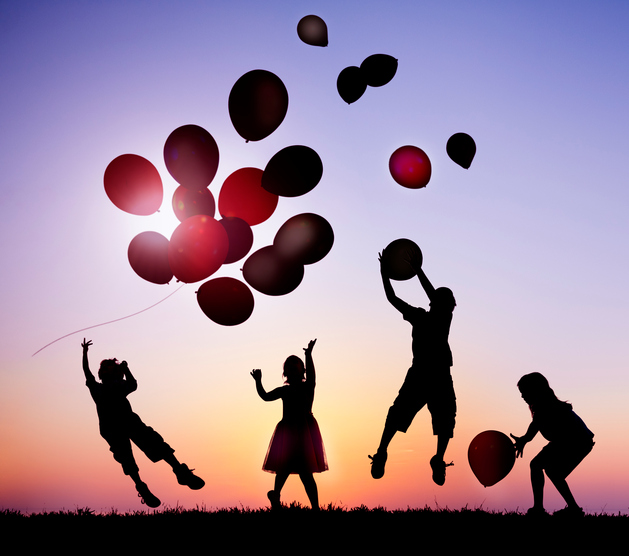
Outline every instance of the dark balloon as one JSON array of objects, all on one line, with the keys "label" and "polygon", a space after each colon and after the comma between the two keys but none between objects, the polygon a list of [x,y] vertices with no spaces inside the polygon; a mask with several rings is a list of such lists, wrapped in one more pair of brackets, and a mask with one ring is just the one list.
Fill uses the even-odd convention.
[{"label": "dark balloon", "polygon": [[391,242],[385,249],[382,254],[382,265],[386,275],[391,279],[400,281],[407,280],[414,277],[416,273],[409,263],[414,258],[418,258],[421,266],[422,258],[422,254],[420,248],[413,241],[403,238]]},{"label": "dark balloon", "polygon": [[230,326],[242,324],[251,316],[254,308],[254,297],[247,285],[238,280],[228,277],[221,277],[209,281],[202,284],[197,292],[197,301],[204,314],[214,322],[221,325]]},{"label": "dark balloon", "polygon": [[515,462],[516,456],[515,448],[513,442],[503,433],[496,431],[486,431],[477,435],[470,444],[468,451],[468,458],[470,466],[474,474],[477,478],[485,487],[492,486],[507,476],[513,467]]},{"label": "dark balloon", "polygon": [[219,221],[227,232],[229,244],[227,255],[223,264],[229,264],[238,261],[248,254],[252,246],[254,238],[253,233],[249,224],[241,218],[233,217],[225,217]]},{"label": "dark balloon", "polygon": [[263,188],[267,191],[276,195],[288,197],[297,197],[309,192],[319,183],[323,173],[323,166],[319,155],[312,149],[306,146],[294,145],[282,149],[272,157],[265,168],[261,182]]},{"label": "dark balloon", "polygon": [[157,170],[152,163],[140,156],[132,154],[124,154],[114,159],[107,167],[104,174],[104,186],[107,195],[114,205],[124,211],[136,215],[149,215],[154,213],[160,208],[163,198],[163,188],[161,179]]},{"label": "dark balloon", "polygon": [[192,216],[199,215],[206,215],[214,218],[215,210],[215,201],[213,195],[207,188],[202,190],[194,190],[188,189],[183,186],[179,186],[173,195],[172,204],[175,215],[180,222]]},{"label": "dark balloon", "polygon": [[281,257],[273,246],[267,246],[253,253],[245,262],[243,266],[243,277],[250,286],[265,295],[276,296],[288,294],[297,288],[303,279],[304,273],[303,265],[292,263]]},{"label": "dark balloon", "polygon": [[431,161],[423,150],[413,146],[403,146],[396,150],[391,156],[389,162],[389,167],[391,175],[398,184],[411,189],[416,189],[425,187],[429,181],[431,176]]},{"label": "dark balloon", "polygon": [[304,213],[292,217],[281,226],[274,239],[273,245],[282,258],[304,265],[316,263],[322,259],[330,252],[334,242],[334,234],[332,228],[326,219],[318,215],[310,213]]},{"label": "dark balloon", "polygon": [[206,130],[193,124],[180,127],[174,130],[167,139],[164,146],[164,158],[166,166],[170,174],[180,185],[193,190],[203,190],[211,183],[217,171],[219,160],[219,151],[215,140]]},{"label": "dark balloon", "polygon": [[224,217],[237,217],[243,219],[251,226],[264,222],[272,215],[276,208],[279,200],[277,195],[264,189],[262,185],[263,171],[256,168],[242,168],[232,173],[224,182],[219,195],[219,213]]},{"label": "dark balloon", "polygon": [[314,46],[326,47],[328,44],[328,33],[327,26],[323,19],[315,15],[309,15],[302,18],[299,22],[297,28],[297,32],[300,39],[305,43]]},{"label": "dark balloon", "polygon": [[128,256],[129,262],[133,270],[143,279],[156,284],[167,284],[173,277],[173,273],[170,267],[168,254],[169,244],[168,239],[156,232],[147,231],[141,233],[134,237],[129,246],[128,251]]},{"label": "dark balloon", "polygon": [[169,246],[169,258],[170,266],[175,277],[180,281],[186,283],[192,283],[205,279],[218,270],[225,260],[229,248],[227,232],[219,222],[209,216],[197,215],[187,219],[176,228],[172,235]]},{"label": "dark balloon", "polygon": [[366,58],[362,63],[360,67],[363,76],[367,85],[374,87],[379,87],[388,83],[392,80],[396,73],[398,65],[398,60],[391,56],[383,54],[375,54]]},{"label": "dark balloon", "polygon": [[240,77],[234,85],[229,95],[228,108],[231,121],[238,134],[248,141],[257,141],[265,138],[278,128],[287,113],[288,105],[288,93],[281,79],[271,72],[257,69],[249,72]]},{"label": "dark balloon", "polygon": [[452,135],[447,142],[446,149],[448,156],[456,163],[467,170],[470,166],[476,153],[476,145],[474,139],[466,133],[457,133]]},{"label": "dark balloon", "polygon": [[350,66],[341,71],[337,79],[337,90],[342,99],[349,104],[355,102],[363,95],[367,88],[367,84],[365,76],[360,68],[355,66]]}]

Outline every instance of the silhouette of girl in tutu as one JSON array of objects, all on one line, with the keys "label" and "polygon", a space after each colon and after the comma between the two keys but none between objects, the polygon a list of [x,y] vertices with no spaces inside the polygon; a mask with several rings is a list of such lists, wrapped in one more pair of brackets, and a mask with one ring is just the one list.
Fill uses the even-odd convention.
[{"label": "silhouette of girl in tutu", "polygon": [[318,424],[312,413],[315,385],[315,373],[312,352],[316,340],[311,340],[305,350],[305,363],[295,355],[289,356],[284,363],[283,372],[286,382],[283,386],[266,393],[261,381],[262,374],[260,369],[254,369],[250,374],[254,378],[258,395],[265,401],[283,400],[283,418],[277,425],[271,440],[263,466],[264,471],[276,474],[274,488],[267,493],[272,509],[280,509],[280,493],[289,475],[298,474],[304,486],[313,510],[319,510],[318,491],[313,474],[326,471],[328,467],[321,435]]}]

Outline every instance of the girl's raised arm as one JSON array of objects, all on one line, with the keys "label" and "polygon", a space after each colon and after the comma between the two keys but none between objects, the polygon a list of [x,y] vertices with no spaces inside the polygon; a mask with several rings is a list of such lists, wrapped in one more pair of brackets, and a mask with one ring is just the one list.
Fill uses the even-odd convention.
[{"label": "girl's raised arm", "polygon": [[310,382],[315,383],[315,371],[314,364],[312,356],[312,351],[315,344],[316,343],[316,339],[309,341],[308,347],[304,348],[306,364],[305,365],[306,378],[306,382]]},{"label": "girl's raised arm", "polygon": [[261,382],[261,378],[262,374],[260,369],[253,369],[250,374],[254,378],[256,385],[256,390],[261,399],[265,401],[273,401],[279,399],[281,396],[281,388],[277,388],[267,393]]}]

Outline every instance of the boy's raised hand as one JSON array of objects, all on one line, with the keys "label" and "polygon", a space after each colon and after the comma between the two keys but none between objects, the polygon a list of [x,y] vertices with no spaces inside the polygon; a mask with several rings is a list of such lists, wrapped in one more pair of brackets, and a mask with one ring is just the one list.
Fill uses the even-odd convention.
[{"label": "boy's raised hand", "polygon": [[256,380],[260,380],[262,375],[261,370],[262,369],[255,369],[250,372],[250,373],[252,377]]},{"label": "boy's raised hand", "polygon": [[316,342],[316,339],[309,341],[307,348],[304,348],[304,351],[306,355],[310,355]]},{"label": "boy's raised hand", "polygon": [[92,345],[92,341],[86,341],[85,337],[81,345],[84,351],[87,351],[89,347],[90,346]]}]

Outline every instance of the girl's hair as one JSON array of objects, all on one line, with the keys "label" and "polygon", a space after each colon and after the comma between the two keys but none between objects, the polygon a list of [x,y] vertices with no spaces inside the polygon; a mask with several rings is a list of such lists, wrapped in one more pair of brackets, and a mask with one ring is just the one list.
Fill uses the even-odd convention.
[{"label": "girl's hair", "polygon": [[122,380],[124,375],[123,370],[118,360],[114,358],[115,359],[106,359],[101,361],[99,370],[98,375],[101,381],[118,380]]},{"label": "girl's hair", "polygon": [[540,373],[535,372],[522,376],[517,385],[521,393],[529,398],[531,401],[529,404],[533,410],[533,406],[546,405],[550,403],[557,403],[564,404],[572,409],[572,406],[567,402],[559,400],[550,386],[548,380]]},{"label": "girl's hair", "polygon": [[303,381],[304,375],[305,370],[303,361],[297,356],[291,354],[285,361],[283,368],[283,376],[287,379],[286,382],[290,383],[293,376],[300,374],[299,381]]}]

